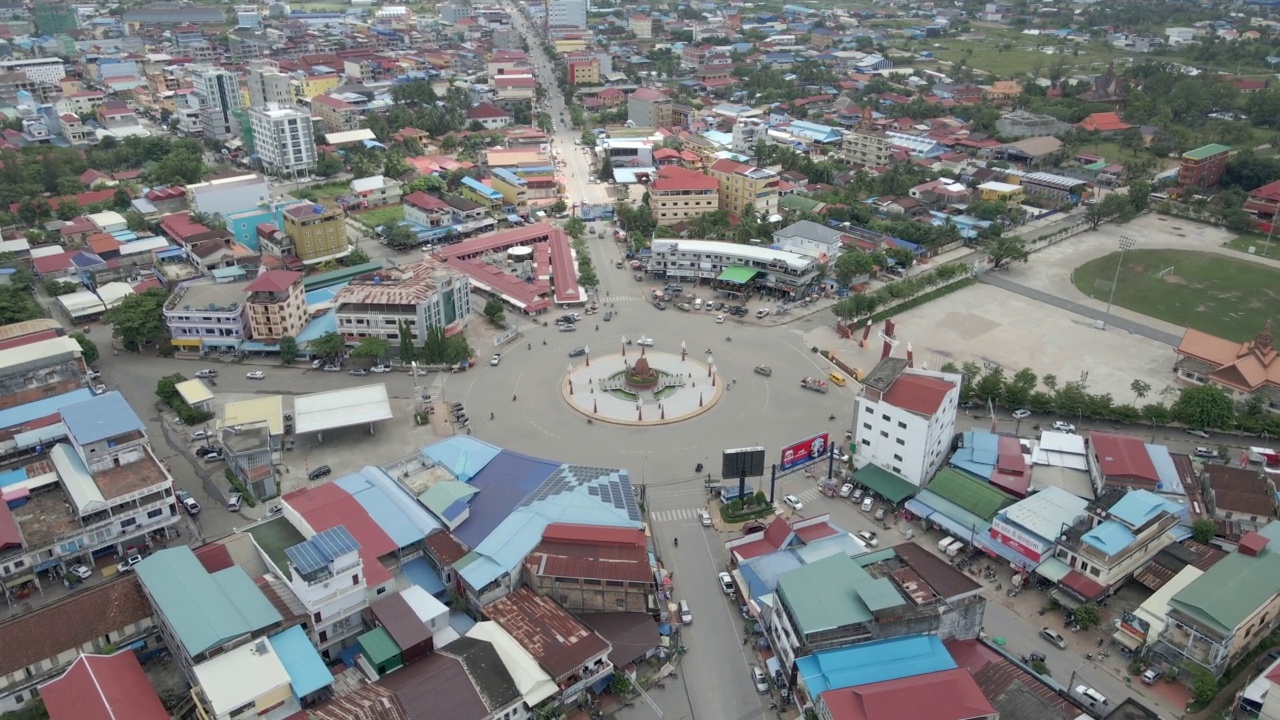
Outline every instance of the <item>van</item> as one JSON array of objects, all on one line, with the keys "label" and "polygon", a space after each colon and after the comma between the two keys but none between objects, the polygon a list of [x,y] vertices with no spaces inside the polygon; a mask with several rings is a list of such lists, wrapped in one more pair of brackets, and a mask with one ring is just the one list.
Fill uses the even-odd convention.
[{"label": "van", "polygon": [[1109,707],[1107,698],[1089,686],[1084,685],[1080,685],[1075,688],[1075,694],[1090,708],[1096,710]]},{"label": "van", "polygon": [[831,382],[839,386],[844,387],[847,381],[844,375],[835,372],[829,374],[829,378]]},{"label": "van", "polygon": [[965,544],[959,540],[955,540],[945,551],[948,557],[956,557],[965,546]]},{"label": "van", "polygon": [[678,605],[678,610],[680,618],[680,622],[683,624],[691,624],[693,620],[693,616],[687,600],[681,600]]},{"label": "van", "polygon": [[700,297],[694,300],[693,306],[695,310],[702,310],[703,305],[703,301]]},{"label": "van", "polygon": [[949,547],[955,542],[955,538],[950,536],[946,536],[943,540],[939,541],[937,545],[939,552],[946,553]]}]

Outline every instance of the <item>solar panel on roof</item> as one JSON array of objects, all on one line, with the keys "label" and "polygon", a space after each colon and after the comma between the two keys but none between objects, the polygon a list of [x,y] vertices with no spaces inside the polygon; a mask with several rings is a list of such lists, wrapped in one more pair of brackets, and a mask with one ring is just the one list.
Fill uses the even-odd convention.
[{"label": "solar panel on roof", "polygon": [[286,555],[301,574],[308,574],[326,568],[334,558],[359,550],[359,545],[347,530],[341,525],[321,532],[304,542],[286,549]]}]

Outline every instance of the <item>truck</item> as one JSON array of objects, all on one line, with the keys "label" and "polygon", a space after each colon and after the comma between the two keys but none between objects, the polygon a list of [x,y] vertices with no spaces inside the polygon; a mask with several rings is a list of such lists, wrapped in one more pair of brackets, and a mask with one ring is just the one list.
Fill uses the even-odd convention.
[{"label": "truck", "polygon": [[1261,464],[1268,466],[1275,466],[1280,465],[1280,455],[1273,449],[1261,447],[1249,447],[1245,453],[1245,456],[1249,462]]},{"label": "truck", "polygon": [[801,380],[801,387],[821,393],[828,393],[828,387],[825,381],[815,378],[807,377]]}]

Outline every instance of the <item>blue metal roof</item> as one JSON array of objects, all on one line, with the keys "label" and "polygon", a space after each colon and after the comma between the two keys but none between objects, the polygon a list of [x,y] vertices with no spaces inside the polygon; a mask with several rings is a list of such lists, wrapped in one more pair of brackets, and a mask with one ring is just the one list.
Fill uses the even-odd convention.
[{"label": "blue metal roof", "polygon": [[1128,547],[1135,541],[1135,536],[1120,522],[1113,520],[1107,520],[1092,529],[1081,537],[1082,541],[1108,555],[1114,555]]},{"label": "blue metal roof", "polygon": [[422,448],[421,454],[432,462],[441,465],[463,482],[468,482],[492,460],[501,453],[501,449],[470,436],[455,436]]},{"label": "blue metal roof", "polygon": [[331,302],[340,290],[346,287],[350,283],[342,283],[340,284],[310,291],[305,293],[305,299],[308,307]]},{"label": "blue metal roof", "polygon": [[1140,527],[1163,512],[1178,514],[1183,508],[1179,505],[1169,501],[1150,491],[1139,489],[1125,494],[1109,511],[1111,516],[1134,528]]},{"label": "blue metal roof", "polygon": [[869,642],[838,649],[819,652],[795,661],[811,695],[815,696],[828,690],[848,688],[953,669],[958,666],[936,635],[921,635]]},{"label": "blue metal roof", "polygon": [[462,184],[471,189],[491,199],[498,200],[503,197],[500,192],[468,176],[462,177]]},{"label": "blue metal roof", "polygon": [[545,480],[557,470],[559,464],[508,451],[502,451],[484,465],[470,480],[470,484],[481,491],[472,498],[469,517],[455,530],[455,535],[467,547],[476,548]]},{"label": "blue metal roof", "polygon": [[408,547],[422,540],[430,533],[443,528],[442,524],[381,469],[371,466],[335,481],[339,486],[353,497],[381,529],[400,547]]},{"label": "blue metal roof", "polygon": [[337,331],[336,310],[331,310],[321,316],[310,321],[306,326],[298,335],[296,339],[299,345],[303,345],[327,333]]},{"label": "blue metal roof", "polygon": [[316,534],[311,538],[303,542],[285,549],[286,556],[301,574],[310,574],[328,567],[334,560],[343,555],[355,552],[360,548],[359,544],[344,526],[339,525]]},{"label": "blue metal roof", "polygon": [[402,564],[402,569],[406,578],[413,584],[425,590],[430,594],[438,598],[448,594],[448,589],[429,562],[423,556]]},{"label": "blue metal roof", "polygon": [[64,408],[94,398],[92,391],[85,388],[80,388],[67,393],[46,398],[0,411],[0,427],[9,428],[29,423],[34,420],[59,413]]},{"label": "blue metal roof", "polygon": [[113,391],[100,396],[92,397],[79,403],[63,407],[60,412],[70,434],[79,444],[84,445],[119,436],[132,431],[143,431],[145,426],[119,392]]},{"label": "blue metal roof", "polygon": [[333,684],[333,675],[328,670],[325,663],[303,629],[301,625],[294,625],[289,629],[268,638],[271,645],[290,678],[291,686],[296,697],[304,697]]},{"label": "blue metal roof", "polygon": [[528,183],[523,178],[503,168],[491,168],[490,173],[497,177],[512,185],[519,186],[524,186]]}]

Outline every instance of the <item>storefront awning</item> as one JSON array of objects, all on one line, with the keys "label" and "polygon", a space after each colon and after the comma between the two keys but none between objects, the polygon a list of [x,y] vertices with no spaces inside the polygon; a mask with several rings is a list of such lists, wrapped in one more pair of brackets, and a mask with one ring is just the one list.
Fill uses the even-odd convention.
[{"label": "storefront awning", "polygon": [[744,284],[750,281],[757,275],[759,271],[745,266],[732,266],[724,269],[717,278],[717,281],[730,282]]},{"label": "storefront awning", "polygon": [[930,522],[938,525],[955,538],[967,544],[971,544],[978,535],[988,534],[990,527],[989,523],[966,523],[924,503],[917,497],[909,500],[904,505],[905,509],[910,511]]},{"label": "storefront awning", "polygon": [[1143,642],[1127,632],[1118,629],[1111,635],[1114,640],[1129,650],[1136,651],[1142,647]]},{"label": "storefront awning", "polygon": [[1060,582],[1060,586],[1064,588],[1085,602],[1093,602],[1102,596],[1106,591],[1106,587],[1092,580],[1078,571],[1072,569]]},{"label": "storefront awning", "polygon": [[202,340],[198,338],[174,338],[170,341],[175,347],[190,348],[199,348],[202,344]]},{"label": "storefront awning", "polygon": [[975,546],[980,548],[1020,568],[1031,570],[1036,569],[1038,563],[1031,559],[1006,546],[986,533],[975,537]]},{"label": "storefront awning", "polygon": [[1054,583],[1060,582],[1072,570],[1067,564],[1056,558],[1049,558],[1040,564],[1036,569],[1036,573],[1042,577]]},{"label": "storefront awning", "polygon": [[874,464],[868,464],[854,473],[853,477],[857,482],[893,503],[898,503],[914,494],[919,489],[905,480]]},{"label": "storefront awning", "polygon": [[1059,604],[1069,609],[1074,610],[1085,604],[1060,587],[1054,587],[1049,594],[1051,599],[1055,600]]}]

